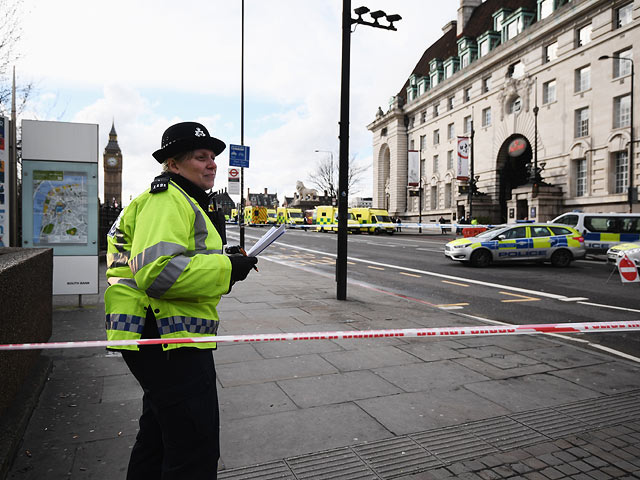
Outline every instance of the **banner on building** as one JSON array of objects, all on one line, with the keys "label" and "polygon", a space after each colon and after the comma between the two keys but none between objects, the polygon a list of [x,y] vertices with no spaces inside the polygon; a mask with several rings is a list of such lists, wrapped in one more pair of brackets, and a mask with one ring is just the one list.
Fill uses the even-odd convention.
[{"label": "banner on building", "polygon": [[457,152],[457,173],[456,177],[458,181],[459,180],[465,181],[469,180],[469,154],[470,148],[469,141],[469,137],[458,137]]},{"label": "banner on building", "polygon": [[420,160],[419,151],[415,150],[408,150],[408,186],[413,187],[419,187],[420,175]]},{"label": "banner on building", "polygon": [[9,122],[7,118],[0,116],[0,247],[10,247],[9,220],[10,209],[9,180]]}]

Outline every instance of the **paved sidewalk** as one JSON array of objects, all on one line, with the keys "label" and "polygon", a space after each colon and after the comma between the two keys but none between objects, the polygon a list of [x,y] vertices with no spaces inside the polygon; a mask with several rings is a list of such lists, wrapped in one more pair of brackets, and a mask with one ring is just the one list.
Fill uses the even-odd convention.
[{"label": "paved sidewalk", "polygon": [[[638,478],[640,474],[640,366],[600,352],[584,350],[572,341],[538,335],[470,338],[333,340],[223,345],[214,353],[217,366],[221,420],[221,479],[340,479],[531,478]],[[46,350],[54,365],[29,424],[8,479],[123,479],[141,408],[141,391],[119,355],[100,349]],[[358,286],[348,285],[348,301],[336,301],[334,279],[264,259],[254,273],[220,302],[221,334],[380,329],[474,325],[479,323],[461,315]],[[84,296],[79,308],[77,296],[54,298],[54,341],[104,339],[102,296]]]}]

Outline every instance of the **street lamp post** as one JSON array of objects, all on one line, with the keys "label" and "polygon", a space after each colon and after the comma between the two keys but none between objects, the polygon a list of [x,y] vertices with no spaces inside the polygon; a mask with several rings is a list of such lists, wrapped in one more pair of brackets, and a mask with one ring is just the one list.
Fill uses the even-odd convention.
[{"label": "street lamp post", "polygon": [[329,153],[330,155],[330,160],[331,164],[330,169],[328,181],[329,181],[330,195],[332,199],[332,203],[333,205],[334,189],[334,177],[333,179],[334,171],[334,166],[333,151],[321,150],[316,149],[314,152],[319,153]]},{"label": "street lamp post", "polygon": [[[348,211],[349,127],[349,94],[350,72],[350,46],[351,24],[357,24],[396,31],[393,22],[401,20],[400,14],[388,15],[381,10],[370,12],[373,22],[365,20],[361,17],[369,12],[368,7],[358,7],[354,11],[358,18],[351,19],[351,0],[343,0],[342,31],[341,91],[339,134],[339,176],[338,199],[338,233],[336,266],[337,300],[346,300],[347,268],[347,225]],[[378,22],[381,17],[386,17],[389,25],[384,25]]]},{"label": "street lamp post", "polygon": [[629,175],[628,190],[628,196],[629,212],[633,212],[633,203],[635,198],[634,191],[634,75],[634,61],[630,58],[615,56],[604,55],[599,57],[599,60],[603,60],[612,59],[618,61],[622,60],[631,62],[630,109],[630,131],[629,154],[629,166],[628,171]]},{"label": "street lamp post", "polygon": [[532,178],[534,187],[540,183],[541,178],[540,173],[538,169],[538,116],[539,110],[537,92],[537,78],[536,76],[534,89],[535,91],[535,104],[533,109],[534,117],[534,169]]}]

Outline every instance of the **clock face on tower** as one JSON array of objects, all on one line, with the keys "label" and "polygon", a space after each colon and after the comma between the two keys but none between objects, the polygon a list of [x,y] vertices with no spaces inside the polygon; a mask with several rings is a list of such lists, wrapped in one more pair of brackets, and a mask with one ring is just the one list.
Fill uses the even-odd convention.
[{"label": "clock face on tower", "polygon": [[108,166],[113,167],[115,167],[117,164],[118,163],[116,158],[114,157],[109,157],[106,161]]}]

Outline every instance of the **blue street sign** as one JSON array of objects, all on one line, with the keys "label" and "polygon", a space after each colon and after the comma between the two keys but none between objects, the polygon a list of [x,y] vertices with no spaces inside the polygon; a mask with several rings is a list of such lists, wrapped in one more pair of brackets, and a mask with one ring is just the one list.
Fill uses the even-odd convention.
[{"label": "blue street sign", "polygon": [[229,166],[248,168],[249,166],[250,147],[246,146],[230,144],[229,157]]}]

